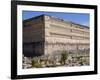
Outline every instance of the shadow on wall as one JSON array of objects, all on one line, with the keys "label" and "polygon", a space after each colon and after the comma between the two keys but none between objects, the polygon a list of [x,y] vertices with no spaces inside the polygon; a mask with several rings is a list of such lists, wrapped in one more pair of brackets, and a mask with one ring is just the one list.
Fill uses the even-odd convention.
[{"label": "shadow on wall", "polygon": [[37,42],[33,43],[24,43],[23,46],[23,52],[24,56],[29,57],[31,57],[40,56],[44,54],[44,42]]}]

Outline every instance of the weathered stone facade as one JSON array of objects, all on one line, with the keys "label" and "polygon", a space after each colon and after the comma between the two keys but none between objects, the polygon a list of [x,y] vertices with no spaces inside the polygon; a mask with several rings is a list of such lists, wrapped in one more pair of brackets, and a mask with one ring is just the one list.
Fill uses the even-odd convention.
[{"label": "weathered stone facade", "polygon": [[23,45],[24,49],[23,47],[23,52],[25,56],[30,57],[42,55],[44,54],[44,43],[45,39],[44,32],[45,34],[44,25],[44,20],[43,16],[40,16],[33,18],[23,21]]},{"label": "weathered stone facade", "polygon": [[89,27],[77,24],[71,22],[65,21],[61,19],[53,17],[46,15],[40,15],[40,16],[29,19],[23,21],[23,48],[24,46],[23,51],[25,56],[29,56],[30,57],[49,54],[59,53],[59,52],[64,50],[69,51],[80,50],[89,49],[90,47],[90,34]]}]

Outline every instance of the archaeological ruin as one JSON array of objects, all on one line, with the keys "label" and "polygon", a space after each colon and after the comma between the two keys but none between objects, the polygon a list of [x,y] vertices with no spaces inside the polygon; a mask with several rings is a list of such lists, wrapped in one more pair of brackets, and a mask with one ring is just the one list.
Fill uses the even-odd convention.
[{"label": "archaeological ruin", "polygon": [[52,16],[44,15],[39,15],[41,16],[37,16],[23,21],[23,52],[24,56],[29,57],[39,56],[46,55],[58,54],[62,51],[70,51],[74,52],[80,50],[89,50],[90,48],[90,30],[88,26],[86,26],[79,24],[73,23],[75,22],[66,21],[62,19],[57,18]]},{"label": "archaeological ruin", "polygon": [[89,27],[78,24],[76,24],[72,22],[65,21],[61,19],[46,15],[39,15],[41,16],[34,17],[23,21],[23,38],[24,50],[24,54],[27,56],[41,55],[46,54],[51,54],[55,52],[58,52],[64,50],[70,51],[68,50],[74,50],[89,49],[90,38],[89,35],[90,35],[89,32]]}]

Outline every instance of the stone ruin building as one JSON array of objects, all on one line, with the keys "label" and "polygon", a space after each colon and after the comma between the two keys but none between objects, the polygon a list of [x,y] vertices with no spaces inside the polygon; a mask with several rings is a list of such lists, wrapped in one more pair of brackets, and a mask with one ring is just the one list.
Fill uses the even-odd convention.
[{"label": "stone ruin building", "polygon": [[39,15],[41,16],[37,16],[23,21],[23,54],[26,56],[32,57],[35,56],[39,56],[49,54],[53,54],[63,50],[71,51],[78,50],[89,49],[90,47],[90,31],[88,26],[85,26],[71,22],[63,20],[63,19],[56,18],[51,16],[45,15]]}]

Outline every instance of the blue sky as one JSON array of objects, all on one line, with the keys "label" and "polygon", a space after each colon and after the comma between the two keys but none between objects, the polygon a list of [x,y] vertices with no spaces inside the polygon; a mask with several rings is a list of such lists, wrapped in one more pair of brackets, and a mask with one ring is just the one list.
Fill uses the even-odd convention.
[{"label": "blue sky", "polygon": [[23,11],[22,16],[23,20],[31,18],[37,16],[44,14],[51,16],[52,16],[62,19],[66,21],[70,21],[76,23],[87,26],[89,26],[90,19],[90,15],[85,13],[69,13],[55,12],[46,12],[32,11]]}]

